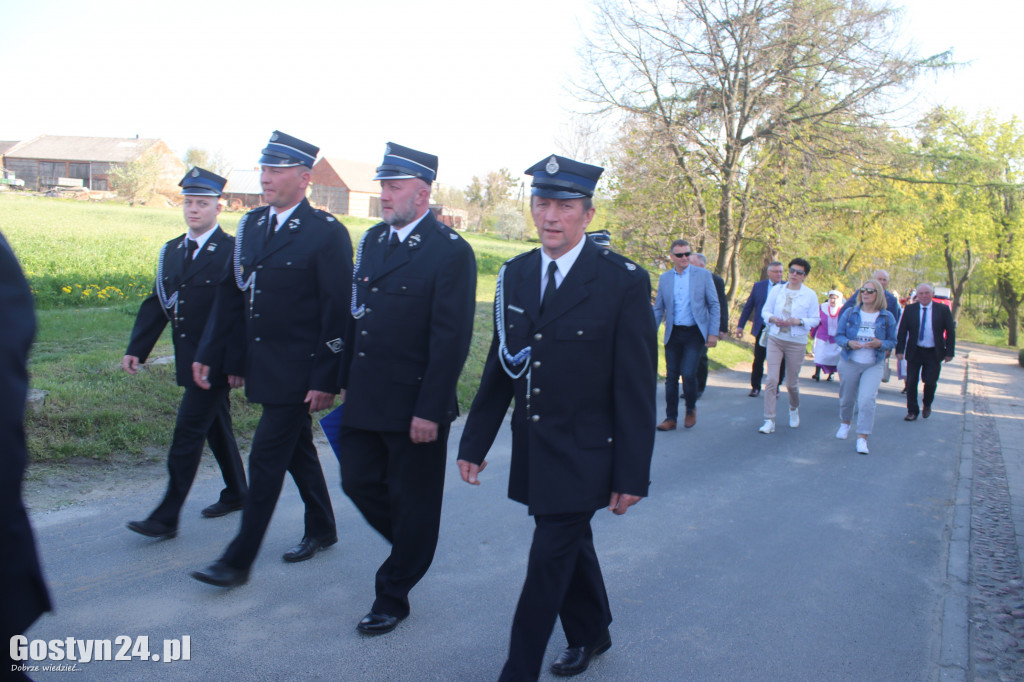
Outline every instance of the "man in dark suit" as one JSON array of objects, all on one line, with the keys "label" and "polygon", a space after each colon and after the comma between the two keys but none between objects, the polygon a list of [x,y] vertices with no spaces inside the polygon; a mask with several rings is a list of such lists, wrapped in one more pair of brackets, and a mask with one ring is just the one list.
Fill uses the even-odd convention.
[{"label": "man in dark suit", "polygon": [[370,611],[356,626],[361,633],[373,635],[389,632],[410,612],[408,593],[429,569],[436,547],[440,522],[449,426],[458,414],[456,386],[471,341],[475,307],[476,265],[472,247],[455,232],[435,219],[429,209],[431,187],[437,172],[437,157],[389,142],[375,179],[380,181],[383,222],[367,230],[359,244],[341,377],[343,408],[338,448],[342,487],[370,525],[392,544],[391,553],[376,572],[376,598]]},{"label": "man in dark suit", "polygon": [[904,421],[913,421],[918,418],[919,410],[917,398],[919,375],[924,384],[924,389],[920,414],[924,419],[929,417],[943,361],[948,362],[954,357],[955,343],[955,327],[951,311],[946,305],[933,303],[934,287],[925,283],[917,287],[917,302],[908,305],[903,313],[898,326],[896,352],[897,362],[907,359],[907,387],[906,391],[908,412]]},{"label": "man in dark suit", "polygon": [[305,505],[305,532],[300,543],[282,556],[287,563],[305,560],[338,541],[333,510],[312,435],[311,414],[331,407],[338,390],[343,338],[352,268],[352,249],[347,229],[329,213],[312,208],[304,197],[319,148],[276,130],[261,157],[261,184],[267,205],[248,212],[239,223],[232,263],[218,291],[216,302],[193,365],[194,381],[208,389],[210,368],[240,324],[244,327],[245,375],[228,380],[245,387],[248,399],[264,407],[249,454],[250,489],[243,510],[241,529],[219,560],[191,575],[202,582],[225,587],[245,583],[275,508],[286,471],[292,475]]},{"label": "man in dark suit", "polygon": [[501,680],[537,680],[555,620],[560,618],[568,645],[551,667],[556,675],[574,675],[586,670],[592,658],[611,647],[609,604],[594,545],[590,522],[596,510],[605,507],[620,515],[647,494],[654,432],[657,348],[648,274],[631,261],[583,237],[594,214],[591,198],[602,168],[553,155],[525,171],[533,176],[531,210],[543,247],[507,261],[499,274],[495,298],[495,332],[480,384],[461,438],[458,463],[463,480],[475,485],[513,396],[511,465],[508,495],[527,506],[536,526],[523,587],[513,622],[509,652]]},{"label": "man in dark suit", "polygon": [[[720,316],[719,337],[723,338],[729,334],[728,319],[728,305],[724,279],[715,273],[711,272],[712,277],[719,302]],[[708,348],[704,346],[698,367],[697,379],[698,383],[698,399],[702,396],[706,388],[709,371]],[[701,253],[691,253],[690,259],[692,265],[705,269],[707,265],[707,260],[705,255]]]},{"label": "man in dark suit", "polygon": [[164,244],[160,252],[154,291],[141,305],[122,364],[124,371],[133,375],[138,372],[169,322],[172,328],[177,383],[184,388],[168,458],[169,484],[163,500],[145,520],[128,522],[127,527],[140,534],[156,538],[171,538],[176,535],[180,511],[194,479],[206,440],[221,470],[225,485],[218,500],[201,511],[204,517],[218,517],[240,509],[247,490],[244,469],[232,429],[227,373],[242,374],[241,367],[227,368],[222,357],[213,366],[210,390],[203,391],[193,382],[192,369],[196,349],[213,305],[215,293],[230,260],[235,239],[223,232],[217,222],[221,207],[219,201],[226,179],[200,168],[192,168],[180,182],[184,215],[189,232]]},{"label": "man in dark suit", "polygon": [[[754,284],[741,312],[736,331],[736,339],[742,339],[744,325],[750,318],[752,326],[751,332],[755,338],[754,349],[754,357],[750,376],[751,390],[748,395],[756,398],[760,393],[766,355],[766,347],[759,344],[759,338],[764,325],[761,315],[761,311],[767,299],[769,289],[783,280],[784,265],[778,261],[772,261],[767,268],[768,279],[759,281]],[[785,365],[784,360],[780,368],[780,387],[785,375]]]},{"label": "man in dark suit", "polygon": [[[0,550],[4,558],[0,561],[0,637],[9,653],[12,637],[22,634],[42,613],[50,611],[52,607],[39,562],[31,527],[22,499],[22,484],[27,461],[24,419],[28,386],[27,361],[36,326],[32,295],[18,263],[5,238],[0,234],[0,333],[0,461]],[[8,652],[4,679],[29,680],[28,676],[13,667],[25,662],[13,660]]]}]

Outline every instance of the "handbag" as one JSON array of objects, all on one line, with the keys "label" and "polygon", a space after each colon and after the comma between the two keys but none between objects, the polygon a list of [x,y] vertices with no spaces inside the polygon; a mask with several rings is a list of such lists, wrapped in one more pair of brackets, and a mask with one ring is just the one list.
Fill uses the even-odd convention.
[{"label": "handbag", "polygon": [[768,330],[768,326],[769,325],[765,324],[758,338],[757,344],[761,347],[766,349],[767,342]]}]

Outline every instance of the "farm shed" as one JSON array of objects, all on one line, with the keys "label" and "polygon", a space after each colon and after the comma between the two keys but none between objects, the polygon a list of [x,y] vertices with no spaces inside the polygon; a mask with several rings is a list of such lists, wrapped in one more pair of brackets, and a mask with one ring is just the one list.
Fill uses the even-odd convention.
[{"label": "farm shed", "polygon": [[373,218],[380,217],[380,183],[372,180],[376,173],[375,165],[345,160],[333,157],[323,157],[314,166],[312,171],[310,203],[336,214]]},{"label": "farm shed", "polygon": [[232,169],[228,174],[223,196],[228,208],[233,211],[246,210],[259,206],[262,202],[262,192],[259,169]]},{"label": "farm shed", "polygon": [[109,173],[112,167],[136,161],[146,153],[153,153],[159,158],[161,184],[175,186],[187,169],[182,162],[161,139],[61,136],[43,135],[14,145],[3,154],[4,169],[15,172],[17,178],[25,181],[27,189],[42,190],[61,184],[60,177],[81,180],[84,188],[100,191],[110,190]]}]

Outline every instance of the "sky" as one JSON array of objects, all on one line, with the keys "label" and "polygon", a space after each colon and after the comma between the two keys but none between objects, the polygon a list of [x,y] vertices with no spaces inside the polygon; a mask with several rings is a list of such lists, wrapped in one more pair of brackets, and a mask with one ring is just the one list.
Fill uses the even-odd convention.
[{"label": "sky", "polygon": [[[587,0],[516,0],[500,3],[463,0],[420,1],[320,0],[281,2],[227,0],[133,1],[0,0],[0,140],[27,140],[39,134],[161,138],[180,156],[191,146],[221,154],[231,167],[253,168],[272,131],[278,129],[319,146],[322,154],[378,165],[388,140],[440,156],[438,182],[465,188],[473,176],[504,167],[515,175],[551,153],[564,153],[579,105],[571,95],[571,81],[582,77],[578,52],[592,18]],[[922,56],[953,48],[955,60],[970,63],[952,74],[921,79],[908,118],[936,104],[1024,117],[1024,91],[1017,76],[1024,59],[1021,31],[1024,3],[1017,0],[894,0],[907,8],[903,36],[916,44]]]}]

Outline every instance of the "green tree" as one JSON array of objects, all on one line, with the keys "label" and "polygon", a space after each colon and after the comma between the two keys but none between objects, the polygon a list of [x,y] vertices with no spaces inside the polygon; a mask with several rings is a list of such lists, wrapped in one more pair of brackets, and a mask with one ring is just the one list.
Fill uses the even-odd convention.
[{"label": "green tree", "polygon": [[207,150],[196,147],[190,147],[186,152],[183,158],[185,165],[189,168],[197,166],[222,176],[226,177],[226,174],[230,171],[230,167],[225,160],[220,151],[212,154]]},{"label": "green tree", "polygon": [[130,206],[134,206],[137,201],[143,201],[155,193],[160,177],[161,163],[159,157],[155,153],[146,152],[134,161],[112,167],[109,174],[109,178],[113,187],[118,194],[126,198]]}]

